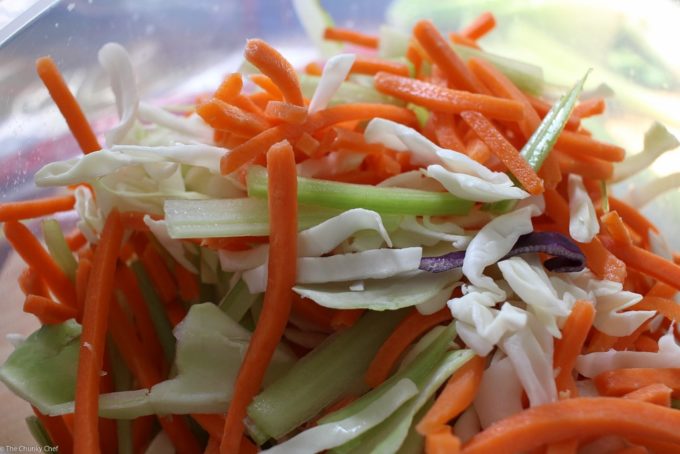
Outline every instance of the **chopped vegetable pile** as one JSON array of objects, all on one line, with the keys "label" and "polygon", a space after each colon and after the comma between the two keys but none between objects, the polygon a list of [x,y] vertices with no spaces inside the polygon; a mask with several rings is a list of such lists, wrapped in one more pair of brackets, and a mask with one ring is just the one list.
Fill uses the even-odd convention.
[{"label": "chopped vegetable pile", "polygon": [[[661,180],[636,190],[630,202],[611,197],[608,184],[631,177],[680,144],[660,123],[645,136],[645,151],[627,160],[623,148],[596,140],[580,121],[606,110],[603,97],[582,97],[589,70],[557,99],[546,92],[541,68],[485,52],[476,41],[494,29],[495,17],[487,12],[464,29],[445,34],[425,19],[408,31],[382,27],[378,36],[335,27],[316,1],[293,2],[309,35],[325,57],[298,71],[279,51],[261,39],[248,39],[244,52],[253,74],[229,73],[214,92],[201,94],[183,111],[145,103],[138,95],[132,63],[125,49],[114,42],[102,47],[98,60],[110,76],[120,122],[97,136],[50,57],[37,60],[37,71],[83,152],[81,157],[46,165],[34,175],[37,186],[64,188],[52,198],[0,204],[5,237],[27,266],[17,282],[25,295],[24,311],[38,317],[43,327],[19,343],[0,371],[0,380],[35,409],[27,423],[40,444],[75,453],[144,453],[153,440],[165,438],[179,453],[466,453],[680,452],[680,347],[678,343],[680,265],[659,230],[636,209],[677,183]],[[53,214],[74,209],[79,219],[75,230],[65,232]],[[42,217],[43,244],[23,221]]]}]

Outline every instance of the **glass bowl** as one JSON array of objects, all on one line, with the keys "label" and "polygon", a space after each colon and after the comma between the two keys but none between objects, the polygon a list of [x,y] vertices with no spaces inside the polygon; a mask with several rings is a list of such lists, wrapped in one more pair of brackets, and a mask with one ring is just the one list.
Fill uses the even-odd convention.
[{"label": "glass bowl", "polygon": [[[185,99],[215,88],[224,74],[239,67],[246,38],[259,37],[272,43],[297,66],[316,57],[288,0],[223,1],[133,0],[36,0],[0,3],[0,202],[27,199],[45,193],[34,188],[32,176],[45,163],[78,155],[80,151],[35,73],[34,62],[39,56],[52,55],[98,134],[109,128],[115,109],[107,77],[97,62],[97,49],[111,40],[126,46],[135,65],[140,95],[146,101],[160,104]],[[680,3],[673,1],[604,0],[596,2],[581,0],[459,0],[451,3],[434,0],[383,0],[323,1],[337,25],[373,32],[385,20],[408,31],[417,18],[431,18],[443,30],[456,30],[486,9],[495,12],[499,28],[479,43],[487,50],[542,66],[550,89],[556,92],[572,83],[590,67],[595,68],[588,86],[590,90],[605,82],[619,97],[608,100],[608,114],[588,124],[595,134],[625,147],[631,154],[641,149],[643,132],[655,118],[677,133],[680,128],[680,62],[677,58],[678,26]],[[4,361],[12,347],[3,337],[9,333],[28,334],[38,326],[31,316],[21,312],[22,297],[15,280],[23,265],[2,240],[0,252],[3,317],[0,321],[0,361]],[[0,416],[0,446],[34,445],[22,419],[31,412],[30,407],[1,386],[0,399],[5,409]],[[644,210],[659,225],[675,250],[680,250],[680,236],[673,234],[680,223],[679,191],[670,191]],[[680,171],[680,156],[677,151],[668,153],[646,172],[613,190],[624,197],[630,185]],[[13,19],[2,14],[10,7],[24,11]],[[64,224],[75,221],[71,213],[58,216]]]}]

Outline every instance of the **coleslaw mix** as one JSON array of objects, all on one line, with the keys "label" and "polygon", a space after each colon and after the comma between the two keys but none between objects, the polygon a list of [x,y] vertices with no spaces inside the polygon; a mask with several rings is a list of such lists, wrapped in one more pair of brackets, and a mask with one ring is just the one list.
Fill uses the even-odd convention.
[{"label": "coleslaw mix", "polygon": [[[627,202],[610,196],[607,186],[638,173],[680,143],[658,122],[646,134],[644,151],[626,160],[623,149],[594,139],[580,120],[603,112],[604,98],[583,96],[587,74],[556,97],[549,93],[540,68],[483,51],[476,41],[494,28],[494,17],[488,12],[464,29],[444,37],[429,21],[419,21],[412,31],[382,27],[376,36],[336,27],[316,1],[294,0],[298,16],[323,58],[298,72],[264,40],[249,40],[244,53],[248,72],[228,74],[215,92],[203,95],[191,106],[155,106],[139,98],[132,62],[123,46],[109,42],[97,56],[110,77],[120,122],[97,138],[52,62],[41,58],[37,69],[84,152],[81,157],[47,164],[34,175],[37,187],[61,187],[64,196],[0,205],[6,238],[28,264],[18,283],[26,295],[24,310],[38,317],[43,327],[25,339],[16,339],[16,350],[0,368],[0,381],[33,406],[36,416],[26,421],[39,442],[63,452],[142,452],[155,449],[181,452],[356,453],[442,453],[579,452],[680,452],[680,348],[678,341],[680,267],[660,232],[635,209],[669,188],[653,182]],[[78,212],[77,230],[66,233],[54,218],[42,221],[44,247],[20,221],[68,210]]]}]

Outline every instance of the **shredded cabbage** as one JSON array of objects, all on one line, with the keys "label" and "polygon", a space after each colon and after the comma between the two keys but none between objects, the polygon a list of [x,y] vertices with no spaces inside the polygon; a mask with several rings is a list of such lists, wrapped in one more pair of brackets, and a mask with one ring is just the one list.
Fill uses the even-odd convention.
[{"label": "shredded cabbage", "polygon": [[483,373],[479,388],[474,400],[474,407],[482,428],[485,429],[496,422],[514,414],[520,413],[523,409],[522,400],[522,384],[509,357],[491,363]]},{"label": "shredded cabbage", "polygon": [[505,200],[516,200],[529,197],[528,193],[513,184],[509,177],[505,183],[491,183],[480,178],[473,176],[449,171],[440,165],[429,165],[424,173],[429,177],[438,181],[452,194],[463,199],[489,203]]},{"label": "shredded cabbage", "polygon": [[322,75],[317,86],[308,108],[308,114],[312,114],[320,110],[325,109],[349,73],[356,58],[355,54],[340,54],[332,57],[327,61],[323,69]]},{"label": "shredded cabbage", "polygon": [[599,222],[591,199],[583,183],[583,179],[580,175],[570,174],[568,180],[570,221],[569,224],[569,231],[572,238],[581,243],[589,243],[599,232]]},{"label": "shredded cabbage", "polygon": [[643,170],[649,166],[664,153],[680,146],[680,143],[675,136],[670,133],[665,126],[655,121],[647,131],[644,138],[644,146],[642,151],[632,156],[627,156],[624,161],[615,165],[613,180],[615,182],[621,181],[630,177]]},{"label": "shredded cabbage", "polygon": [[136,119],[139,102],[133,67],[129,55],[122,45],[115,43],[107,43],[100,50],[98,56],[100,63],[108,73],[111,79],[111,84],[115,97],[120,123],[106,133],[106,142],[109,147],[123,142],[126,136],[133,126]]},{"label": "shredded cabbage", "polygon": [[162,220],[153,220],[150,216],[146,215],[143,219],[145,224],[149,227],[149,229],[154,236],[169,254],[182,266],[192,273],[197,274],[198,272],[195,266],[187,259],[182,243],[172,239],[167,230],[166,222]]}]

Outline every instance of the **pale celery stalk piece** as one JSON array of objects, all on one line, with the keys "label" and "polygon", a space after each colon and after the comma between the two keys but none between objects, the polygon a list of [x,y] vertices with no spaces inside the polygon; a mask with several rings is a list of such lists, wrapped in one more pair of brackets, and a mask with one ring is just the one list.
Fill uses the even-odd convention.
[{"label": "pale celery stalk piece", "polygon": [[47,219],[42,222],[42,227],[45,243],[51,256],[68,277],[71,281],[75,281],[75,276],[78,265],[66,241],[60,225],[58,221],[54,219]]},{"label": "pale celery stalk piece", "polygon": [[219,308],[234,321],[240,322],[256,301],[260,300],[264,297],[262,293],[251,294],[248,290],[247,286],[243,280],[239,279],[234,286],[224,297],[219,304]]},{"label": "pale celery stalk piece", "polygon": [[343,397],[364,389],[363,376],[379,347],[405,315],[405,311],[393,311],[385,313],[368,312],[354,326],[331,337],[296,363],[287,373],[256,396],[248,409],[248,415],[253,424],[261,431],[273,438],[280,439],[319,413],[322,409]]},{"label": "pale celery stalk piece", "polygon": [[[345,210],[355,208],[363,208],[383,214],[412,215],[463,215],[468,213],[475,202],[460,199],[448,193],[442,192],[432,192],[412,189],[380,187],[356,184],[343,183],[298,177],[298,200],[300,204],[320,206],[329,209]],[[248,193],[250,197],[267,198],[267,170],[260,166],[251,166],[248,170]]]},{"label": "pale celery stalk piece", "polygon": [[[405,102],[391,96],[380,93],[375,88],[350,81],[346,81],[342,83],[329,102],[329,106],[352,103],[368,103],[391,104],[399,106],[405,105]],[[306,74],[299,74],[300,85],[302,92],[305,97],[311,98],[319,85],[320,77]]]},{"label": "pale celery stalk piece", "polygon": [[446,354],[439,362],[423,384],[419,388],[419,394],[400,408],[381,424],[361,436],[342,446],[332,451],[336,453],[376,454],[397,452],[406,440],[415,416],[424,405],[433,397],[435,393],[453,373],[474,356],[474,352],[470,350],[457,350]]}]

